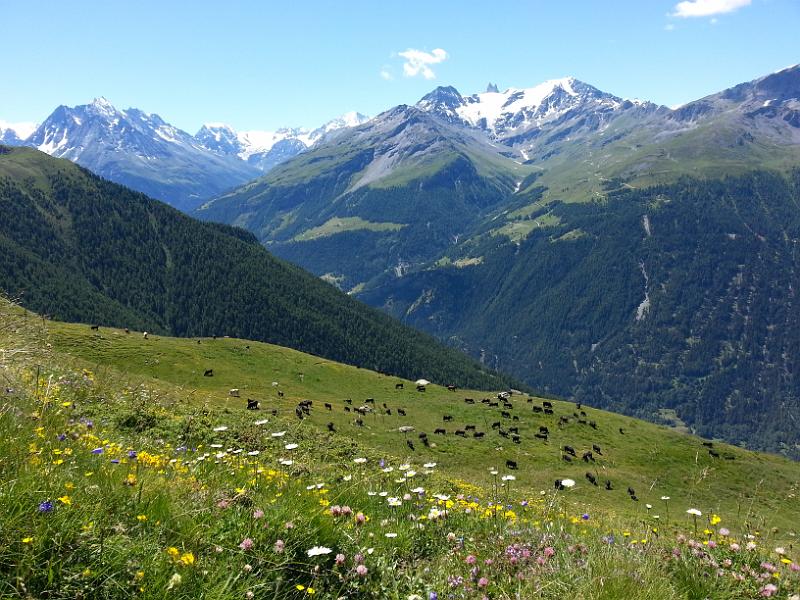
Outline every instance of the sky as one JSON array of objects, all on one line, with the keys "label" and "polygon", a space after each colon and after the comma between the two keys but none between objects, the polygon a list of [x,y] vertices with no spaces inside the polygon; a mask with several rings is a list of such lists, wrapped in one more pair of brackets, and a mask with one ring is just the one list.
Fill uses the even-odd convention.
[{"label": "sky", "polygon": [[238,130],[271,130],[286,126],[315,127],[349,110],[374,115],[397,104],[411,104],[438,85],[453,85],[464,95],[484,90],[490,81],[501,89],[529,87],[548,79],[572,76],[613,94],[675,106],[800,62],[800,0],[512,0],[508,2],[462,0],[284,1],[138,0],[132,3],[113,0],[0,0],[0,120],[11,122],[42,122],[59,104],[77,105],[103,95],[119,108],[137,107],[194,134],[204,122],[226,122]]}]

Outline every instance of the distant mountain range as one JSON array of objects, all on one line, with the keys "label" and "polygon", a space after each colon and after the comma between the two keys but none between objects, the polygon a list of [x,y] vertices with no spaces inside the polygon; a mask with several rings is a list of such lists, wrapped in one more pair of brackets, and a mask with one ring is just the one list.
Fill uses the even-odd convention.
[{"label": "distant mountain range", "polygon": [[258,176],[324,140],[331,140],[339,130],[365,122],[368,118],[358,113],[348,113],[314,130],[294,129],[280,129],[275,132],[251,131],[238,133],[228,126],[220,124],[206,124],[193,136],[169,124],[155,114],[150,114],[134,108],[119,110],[104,98],[97,98],[90,104],[71,107],[59,106],[41,125],[0,123],[0,143],[34,147],[53,156],[71,160],[111,180],[165,201],[181,210],[191,210],[202,201]]},{"label": "distant mountain range", "polygon": [[[397,317],[538,388],[651,419],[685,424],[706,435],[720,435],[741,443],[800,455],[800,437],[785,419],[800,407],[800,382],[792,376],[800,367],[791,346],[800,336],[791,308],[800,232],[796,170],[800,160],[800,67],[792,67],[673,109],[643,101],[621,99],[570,77],[530,87],[462,96],[454,87],[438,87],[413,106],[397,106],[278,166],[259,179],[202,204],[196,213],[200,218],[245,226],[273,251]],[[764,420],[751,419],[756,409]]]}]

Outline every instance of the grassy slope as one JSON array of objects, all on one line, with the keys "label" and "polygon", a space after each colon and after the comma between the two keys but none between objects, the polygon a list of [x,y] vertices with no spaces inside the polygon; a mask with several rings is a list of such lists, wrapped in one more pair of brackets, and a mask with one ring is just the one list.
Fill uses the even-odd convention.
[{"label": "grassy slope", "polygon": [[[313,399],[316,408],[302,426],[324,430],[326,423],[333,422],[339,432],[378,454],[437,462],[444,472],[484,487],[492,483],[490,467],[502,467],[508,458],[520,464],[517,485],[531,495],[550,488],[555,478],[569,477],[578,481],[574,496],[587,510],[606,510],[626,516],[644,516],[646,502],[663,514],[662,495],[671,496],[672,516],[682,516],[686,507],[695,506],[706,512],[724,513],[763,528],[777,527],[783,533],[797,528],[797,495],[800,491],[800,464],[722,444],[714,444],[719,453],[735,456],[735,460],[712,459],[698,439],[666,428],[586,407],[587,419],[597,421],[597,431],[572,419],[561,431],[557,426],[558,415],[573,416],[574,404],[555,401],[555,416],[535,415],[523,397],[515,396],[513,413],[521,417],[517,423],[501,418],[499,410],[479,404],[465,405],[463,397],[483,398],[480,392],[450,391],[433,385],[422,395],[407,381],[403,390],[395,390],[397,379],[275,346],[233,339],[185,339],[137,335],[104,328],[97,334],[84,325],[50,323],[50,340],[55,350],[78,357],[101,369],[107,366],[135,377],[178,388],[190,403],[208,402],[243,414],[244,397],[260,399],[264,408],[278,408],[280,417],[294,421],[293,408],[300,399]],[[354,414],[344,412],[345,398],[352,398],[355,407],[369,397],[394,409],[391,416],[369,414],[362,429],[353,425]],[[604,451],[593,466],[579,461],[568,464],[562,460],[560,446],[568,444],[581,453],[596,442]],[[504,421],[504,427],[518,425],[522,438],[521,444],[515,445],[489,428],[493,421]],[[451,431],[470,422],[486,433],[485,440],[455,438]],[[583,478],[587,469],[614,483],[614,491],[593,487]],[[408,436],[417,448],[411,453],[398,426],[413,425],[417,430]],[[540,425],[548,426],[552,434],[547,444],[533,437]],[[435,447],[427,449],[416,439],[419,431],[427,432]],[[640,502],[632,502],[625,491],[629,485],[637,491]],[[240,388],[243,399],[228,398],[229,388]],[[448,436],[432,435],[435,427],[446,427]],[[443,414],[454,415],[454,423],[442,423]],[[406,408],[407,418],[396,415],[396,407]],[[203,370],[213,367],[214,377],[203,377]],[[322,409],[324,401],[333,404],[333,412]],[[265,414],[251,413],[253,421]]]}]

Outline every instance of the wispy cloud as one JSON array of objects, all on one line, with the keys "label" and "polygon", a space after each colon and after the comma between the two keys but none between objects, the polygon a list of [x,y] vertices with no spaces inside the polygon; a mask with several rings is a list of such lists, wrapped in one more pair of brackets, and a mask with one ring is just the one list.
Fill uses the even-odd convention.
[{"label": "wispy cloud", "polygon": [[740,8],[751,5],[752,0],[685,0],[676,4],[673,12],[671,16],[686,18],[701,17],[705,17],[732,12]]},{"label": "wispy cloud", "polygon": [[384,80],[389,81],[393,79],[393,76],[389,68],[390,67],[382,67],[379,73],[380,77]]},{"label": "wispy cloud", "polygon": [[420,75],[426,79],[435,79],[435,74],[430,65],[441,63],[448,58],[447,52],[441,48],[437,48],[430,52],[410,48],[397,54],[405,59],[403,66],[403,72],[406,77],[414,77]]}]

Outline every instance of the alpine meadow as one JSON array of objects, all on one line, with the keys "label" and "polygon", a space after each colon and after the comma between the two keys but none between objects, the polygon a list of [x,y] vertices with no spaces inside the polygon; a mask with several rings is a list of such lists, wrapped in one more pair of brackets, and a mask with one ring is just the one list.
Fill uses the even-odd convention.
[{"label": "alpine meadow", "polygon": [[800,7],[792,0],[663,0],[492,5],[473,0],[458,4],[280,3],[142,0],[135,8],[82,0],[67,5],[34,0],[0,7],[5,45],[0,123],[0,599],[379,600],[800,600],[800,137],[800,68],[796,41]]}]

